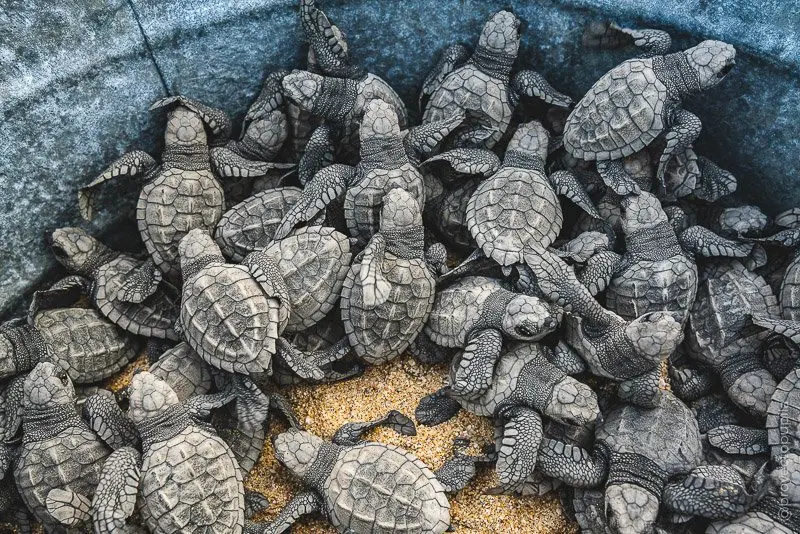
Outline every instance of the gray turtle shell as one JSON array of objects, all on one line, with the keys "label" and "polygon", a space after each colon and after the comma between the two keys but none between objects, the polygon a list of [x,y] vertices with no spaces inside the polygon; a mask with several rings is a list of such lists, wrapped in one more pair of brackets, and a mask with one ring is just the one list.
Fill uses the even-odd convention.
[{"label": "gray turtle shell", "polygon": [[180,280],[180,271],[178,251],[178,242],[193,229],[199,228],[212,232],[222,215],[224,206],[224,193],[222,187],[213,174],[210,167],[197,170],[187,170],[176,168],[167,168],[143,187],[137,206],[137,222],[144,243],[156,266],[172,279]]},{"label": "gray turtle shell", "polygon": [[609,160],[622,158],[642,149],[653,141],[665,128],[664,112],[667,99],[667,88],[654,72],[652,58],[626,60],[602,76],[579,102],[567,119],[563,139],[566,150],[575,157],[586,160]]},{"label": "gray turtle shell", "polygon": [[450,507],[443,488],[431,470],[414,455],[396,446],[368,442],[340,450],[332,471],[322,485],[322,493],[331,523],[342,532],[348,528],[353,532],[368,532],[376,534],[405,533],[430,533],[439,534],[446,531],[450,524]]},{"label": "gray turtle shell", "polygon": [[338,301],[351,260],[350,243],[346,236],[332,228],[319,226],[310,226],[295,230],[289,235],[266,248],[265,252],[276,264],[287,285],[291,302],[291,313],[285,331],[291,333],[302,331],[321,321],[335,306]]},{"label": "gray turtle shell", "polygon": [[268,371],[276,348],[276,341],[282,329],[279,301],[267,295],[245,266],[219,263],[212,263],[185,281],[180,319],[186,339],[189,345],[204,361],[223,370],[245,374]]},{"label": "gray turtle shell", "polygon": [[102,314],[115,324],[127,331],[137,335],[162,339],[179,340],[173,328],[179,313],[179,304],[167,292],[159,290],[141,303],[136,304],[122,301],[117,298],[118,291],[130,271],[138,267],[141,263],[126,255],[121,255],[113,260],[97,268],[94,272],[94,282],[92,286],[92,299]]},{"label": "gray turtle shell", "polygon": [[697,422],[691,410],[676,397],[668,392],[662,392],[658,407],[651,409],[647,409],[631,404],[625,404],[617,407],[608,414],[604,422],[596,431],[596,440],[603,442],[614,452],[638,454],[646,457],[662,468],[670,475],[684,474],[689,472],[699,464],[702,458],[702,444]]},{"label": "gray turtle shell", "polygon": [[244,492],[241,473],[233,453],[222,439],[204,427],[190,424],[182,431],[167,440],[153,443],[143,454],[139,488],[142,502],[141,513],[146,525],[151,532],[201,532],[221,534],[241,533],[244,521]]},{"label": "gray turtle shell", "polygon": [[746,514],[736,519],[719,521],[710,524],[706,531],[706,534],[762,534],[766,533],[775,534],[795,534],[794,530],[776,521],[761,511],[751,511]]},{"label": "gray turtle shell", "polygon": [[547,249],[555,240],[562,229],[563,215],[559,201],[546,176],[538,171],[513,167],[503,167],[494,175],[481,183],[470,198],[466,213],[466,222],[476,242],[486,255],[504,266],[523,262],[523,248],[532,245]]},{"label": "gray turtle shell", "polygon": [[250,253],[256,250],[265,248],[271,243],[274,233],[286,213],[299,199],[302,191],[294,187],[280,187],[273,189],[269,189],[252,196],[234,206],[223,214],[214,232],[213,237],[226,258],[234,262],[240,262]]},{"label": "gray turtle shell", "polygon": [[341,299],[342,321],[350,343],[358,356],[371,365],[384,363],[402,354],[422,330],[434,304],[435,292],[435,280],[426,262],[420,258],[409,259],[396,256],[387,250],[380,268],[392,288],[386,301],[372,308],[367,308],[363,302],[363,288],[360,276],[362,266],[358,257],[350,268],[342,288]]},{"label": "gray turtle shell", "polygon": [[42,335],[45,341],[53,351],[53,362],[66,371],[72,381],[76,383],[88,383],[100,381],[111,376],[120,370],[138,355],[141,345],[139,341],[108,321],[97,310],[81,308],[63,308],[40,311],[34,318],[34,326]]},{"label": "gray turtle shell", "polygon": [[800,255],[796,255],[787,267],[780,287],[779,298],[782,318],[795,321],[800,321]]},{"label": "gray turtle shell", "polygon": [[150,366],[149,372],[158,378],[166,382],[175,393],[181,402],[191,397],[208,393],[212,390],[213,380],[210,366],[199,357],[195,351],[191,349],[187,343],[183,342],[163,353],[156,363]]},{"label": "gray turtle shell", "polygon": [[513,112],[507,79],[502,79],[480,70],[473,62],[468,62],[448,75],[431,96],[423,116],[423,123],[442,120],[452,117],[462,110],[467,111],[468,121],[455,131],[455,135],[464,128],[477,124],[493,131],[492,135],[484,141],[486,148],[491,148],[500,140],[510,124]]},{"label": "gray turtle shell", "polygon": [[358,176],[354,184],[347,190],[344,201],[344,214],[351,235],[357,239],[360,246],[364,247],[371,237],[380,230],[380,212],[384,196],[392,189],[398,187],[407,191],[419,202],[421,209],[425,204],[425,188],[422,176],[412,163],[407,162],[398,167],[389,169],[382,168],[380,164],[367,166],[361,162],[357,167]]},{"label": "gray turtle shell", "polygon": [[689,327],[689,339],[693,354],[706,363],[719,363],[730,355],[746,351],[756,352],[761,343],[768,337],[768,332],[760,329],[746,328],[749,315],[764,316],[774,318],[779,318],[778,302],[769,286],[763,278],[745,268],[739,261],[730,260],[709,264],[705,267],[694,304],[690,312]]},{"label": "gray turtle shell", "polygon": [[469,334],[481,315],[484,301],[496,291],[504,289],[503,284],[497,280],[480,276],[472,276],[460,280],[446,289],[437,292],[434,304],[424,330],[433,342],[444,347],[464,347]]},{"label": "gray turtle shell", "polygon": [[35,441],[29,433],[20,449],[20,455],[14,467],[14,477],[20,494],[27,507],[39,521],[51,528],[61,524],[48,513],[46,499],[49,492],[54,489],[69,489],[84,496],[91,498],[99,481],[101,471],[106,458],[110,455],[111,451],[82,421],[80,424],[69,426],[51,437]]}]

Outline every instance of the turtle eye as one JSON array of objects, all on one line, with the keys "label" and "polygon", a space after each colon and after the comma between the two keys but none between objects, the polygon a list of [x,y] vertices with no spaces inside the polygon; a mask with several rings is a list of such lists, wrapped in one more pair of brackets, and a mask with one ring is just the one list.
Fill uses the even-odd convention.
[{"label": "turtle eye", "polygon": [[68,381],[68,377],[67,373],[63,370],[62,370],[56,374],[57,378],[59,378],[62,384],[63,385],[67,385]]}]

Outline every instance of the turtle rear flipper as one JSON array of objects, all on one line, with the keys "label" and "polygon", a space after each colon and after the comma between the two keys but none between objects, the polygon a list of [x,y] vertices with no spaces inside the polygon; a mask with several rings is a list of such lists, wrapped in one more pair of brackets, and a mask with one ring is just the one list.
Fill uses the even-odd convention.
[{"label": "turtle rear flipper", "polygon": [[80,525],[89,521],[91,509],[91,500],[85,496],[68,489],[57,489],[50,490],[46,498],[46,504],[48,513],[62,524],[70,527]]},{"label": "turtle rear flipper", "polygon": [[569,108],[575,103],[570,97],[556,90],[550,84],[542,75],[535,71],[531,70],[518,71],[513,77],[510,86],[513,91],[518,95],[524,95],[537,98],[548,104],[564,108]]},{"label": "turtle rear flipper", "polygon": [[621,160],[612,160],[608,161],[597,161],[597,170],[606,186],[610,188],[615,193],[621,196],[625,196],[631,194],[639,194],[640,188],[633,178],[627,173]]},{"label": "turtle rear flipper", "polygon": [[548,177],[557,194],[566,197],[594,219],[600,219],[600,215],[589,196],[586,192],[582,184],[572,172],[563,170],[555,172]]},{"label": "turtle rear flipper", "polygon": [[459,108],[458,112],[445,119],[422,124],[418,126],[410,128],[404,139],[407,152],[409,148],[418,156],[423,157],[430,155],[449,134],[459,125],[463,122],[466,116],[464,111]]},{"label": "turtle rear flipper", "polygon": [[491,386],[494,368],[501,351],[503,342],[502,334],[497,329],[489,328],[472,334],[460,357],[454,359],[450,374],[453,391],[464,398],[473,398],[478,397],[487,391]]},{"label": "turtle rear flipper", "polygon": [[682,232],[678,237],[683,248],[697,254],[707,257],[747,257],[753,248],[753,243],[744,243],[724,238],[720,236],[708,229],[701,226],[691,226]]},{"label": "turtle rear flipper", "polygon": [[119,449],[125,446],[138,446],[139,436],[134,424],[121,410],[110,392],[100,392],[89,396],[83,404],[83,415],[92,430],[107,444],[113,449]]},{"label": "turtle rear flipper", "polygon": [[28,311],[29,322],[39,312],[44,310],[72,306],[83,295],[87,294],[91,283],[88,279],[77,275],[70,275],[55,283],[50,289],[36,291],[31,300]]},{"label": "turtle rear flipper", "polygon": [[415,418],[421,424],[427,426],[435,426],[445,422],[455,417],[461,409],[460,403],[449,395],[447,387],[438,390],[422,398],[415,410]]},{"label": "turtle rear flipper", "polygon": [[296,225],[313,220],[331,201],[343,199],[346,190],[356,175],[356,167],[340,164],[335,164],[324,168],[315,174],[311,181],[307,183],[301,197],[289,210],[284,216],[273,237],[275,240],[284,238]]},{"label": "turtle rear flipper", "polygon": [[325,373],[313,359],[295,347],[288,341],[281,336],[278,340],[278,350],[276,354],[291,371],[299,377],[306,380],[320,381],[325,378]]},{"label": "turtle rear flipper", "polygon": [[474,478],[476,474],[476,468],[478,464],[487,463],[493,463],[496,459],[496,455],[492,452],[476,456],[465,454],[464,450],[469,446],[469,440],[456,439],[454,443],[454,453],[452,457],[446,460],[444,464],[434,472],[436,478],[442,485],[446,493],[455,493],[466,487]]},{"label": "turtle rear flipper", "polygon": [[163,274],[156,266],[152,258],[148,258],[144,263],[127,274],[123,283],[118,290],[117,295],[119,300],[131,303],[141,303],[156,292],[163,278]]},{"label": "turtle rear flipper", "polygon": [[501,162],[497,155],[488,150],[479,148],[456,148],[437,155],[424,161],[421,165],[427,166],[433,163],[440,162],[446,163],[455,171],[459,173],[474,175],[483,175],[487,176],[496,172],[501,165]]},{"label": "turtle rear flipper", "polygon": [[247,526],[246,534],[276,534],[287,532],[295,522],[303,516],[318,512],[322,510],[324,505],[323,501],[315,491],[309,490],[305,490],[294,496],[278,514],[270,524],[252,523]]},{"label": "turtle rear flipper", "polygon": [[702,124],[699,118],[692,113],[684,109],[676,107],[672,112],[672,116],[669,128],[665,130],[666,146],[660,158],[656,177],[663,190],[665,186],[665,177],[667,166],[676,154],[681,153],[695,141],[699,135],[702,128]]},{"label": "turtle rear flipper", "polygon": [[366,432],[374,428],[381,426],[385,426],[402,435],[411,436],[416,435],[416,428],[413,422],[408,417],[396,410],[391,410],[383,417],[367,422],[355,422],[347,423],[338,429],[332,438],[332,442],[338,445],[354,445],[360,442],[362,435]]},{"label": "turtle rear flipper", "polygon": [[671,37],[666,31],[652,29],[634,29],[622,27],[612,22],[595,22],[588,25],[584,31],[582,38],[583,46],[588,48],[613,49],[634,45],[640,49],[643,57],[648,57],[667,54],[671,46]]},{"label": "turtle rear flipper", "polygon": [[136,532],[135,527],[127,525],[127,520],[135,513],[140,475],[140,453],[132,447],[124,447],[113,452],[105,461],[95,493],[91,504],[93,524],[96,532],[100,534],[124,532]]},{"label": "turtle rear flipper", "polygon": [[84,219],[91,220],[93,216],[93,201],[94,191],[100,184],[118,177],[137,178],[141,176],[151,176],[158,171],[159,166],[149,154],[143,151],[137,150],[125,154],[116,160],[96,178],[86,186],[79,189],[78,196],[79,210]]},{"label": "turtle rear flipper", "polygon": [[246,158],[226,147],[215,147],[210,150],[210,160],[212,168],[217,175],[226,178],[255,178],[267,175],[272,169],[289,169],[295,166],[293,163],[283,163],[251,160]]},{"label": "turtle rear flipper", "polygon": [[594,254],[576,274],[578,280],[587,288],[591,295],[596,295],[604,291],[609,284],[615,273],[617,273],[623,265],[623,256],[611,250],[605,250]]}]

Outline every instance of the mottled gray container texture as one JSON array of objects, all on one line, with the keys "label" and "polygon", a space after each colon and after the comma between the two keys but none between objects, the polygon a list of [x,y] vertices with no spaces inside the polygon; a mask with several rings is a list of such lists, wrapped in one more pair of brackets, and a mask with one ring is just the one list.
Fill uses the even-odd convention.
[{"label": "mottled gray container texture", "polygon": [[[76,200],[76,189],[127,149],[140,148],[159,154],[163,114],[146,111],[151,101],[169,92],[186,94],[240,117],[267,71],[301,64],[300,30],[294,0],[129,0],[0,0],[0,191],[0,315],[7,314],[41,282],[58,274],[43,241],[44,231],[67,224],[80,224]],[[737,174],[742,194],[772,211],[800,204],[800,157],[800,8],[796,2],[781,0],[327,0],[321,2],[329,16],[347,32],[355,55],[368,69],[386,78],[411,105],[425,74],[444,45],[460,41],[472,46],[487,15],[509,5],[527,24],[518,66],[540,70],[559,89],[578,99],[600,75],[627,56],[623,53],[586,52],[579,46],[582,29],[588,21],[606,19],[633,25],[658,27],[672,32],[681,48],[708,37],[725,40],[737,47],[737,69],[717,88],[685,104],[705,125],[697,148]],[[108,186],[98,202],[99,214],[89,229],[119,246],[136,247],[136,232],[130,222],[137,193],[136,183]]]}]

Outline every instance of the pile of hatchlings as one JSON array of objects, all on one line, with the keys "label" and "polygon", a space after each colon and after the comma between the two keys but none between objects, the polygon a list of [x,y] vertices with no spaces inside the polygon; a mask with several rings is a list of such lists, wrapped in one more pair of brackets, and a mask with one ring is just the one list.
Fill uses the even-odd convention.
[{"label": "pile of hatchlings", "polygon": [[[47,532],[280,533],[306,514],[322,516],[341,533],[444,532],[452,527],[449,498],[470,484],[477,470],[494,469],[498,482],[492,493],[525,496],[557,490],[583,533],[800,533],[800,371],[796,366],[800,336],[800,209],[771,217],[735,198],[736,177],[692,149],[702,123],[680,104],[684,97],[716,87],[734,66],[735,48],[713,39],[674,53],[667,33],[596,23],[585,28],[587,53],[631,45],[635,55],[603,75],[577,103],[551,86],[538,72],[515,68],[521,22],[511,11],[491,14],[471,51],[459,44],[446,49],[421,87],[421,125],[411,126],[404,103],[384,80],[351,62],[346,37],[311,0],[300,0],[300,20],[310,47],[305,70],[271,73],[246,115],[237,140],[226,113],[185,96],[161,98],[151,109],[166,110],[165,147],[159,161],[139,150],[124,154],[77,194],[81,213],[90,219],[104,181],[142,178],[136,216],[146,254],[139,257],[111,249],[80,228],[57,228],[50,237],[51,250],[71,275],[34,294],[27,317],[6,322],[0,330],[2,377],[1,511],[24,533],[40,522]],[[451,365],[441,388],[420,399],[414,415],[393,410],[375,421],[346,423],[329,441],[306,431],[281,388],[292,383],[345,381],[398,357]],[[363,440],[365,431],[384,425],[405,436],[449,420],[462,410],[493,420],[496,442],[478,454],[455,442],[453,457],[435,470],[401,447]],[[270,503],[243,485],[269,438],[277,458],[305,487],[269,523],[252,519]],[[98,387],[145,351],[149,366],[114,393]],[[522,121],[518,104],[531,97],[544,102],[541,120]],[[285,432],[270,432],[269,413],[284,420]]]}]

